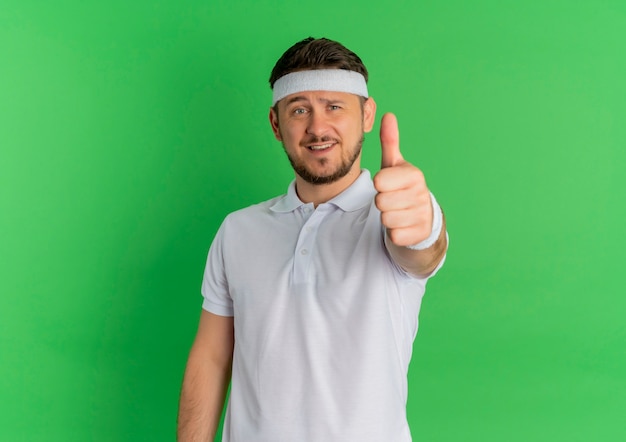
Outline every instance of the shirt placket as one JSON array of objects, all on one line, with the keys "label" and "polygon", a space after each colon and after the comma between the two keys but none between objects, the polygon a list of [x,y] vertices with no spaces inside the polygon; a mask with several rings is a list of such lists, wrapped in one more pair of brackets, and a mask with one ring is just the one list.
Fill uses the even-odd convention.
[{"label": "shirt placket", "polygon": [[313,209],[312,205],[306,205],[300,207],[306,220],[300,232],[294,254],[294,275],[293,282],[299,284],[309,282],[311,277],[310,270],[312,260],[316,251],[316,236],[322,221],[328,212],[329,207],[320,205],[317,209]]}]

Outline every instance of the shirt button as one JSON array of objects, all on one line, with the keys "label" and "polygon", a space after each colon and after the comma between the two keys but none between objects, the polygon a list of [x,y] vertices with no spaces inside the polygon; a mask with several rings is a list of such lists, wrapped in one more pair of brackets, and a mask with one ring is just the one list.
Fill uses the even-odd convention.
[{"label": "shirt button", "polygon": [[302,249],[300,253],[302,254],[300,255],[306,255],[308,254],[308,250],[306,249]]}]

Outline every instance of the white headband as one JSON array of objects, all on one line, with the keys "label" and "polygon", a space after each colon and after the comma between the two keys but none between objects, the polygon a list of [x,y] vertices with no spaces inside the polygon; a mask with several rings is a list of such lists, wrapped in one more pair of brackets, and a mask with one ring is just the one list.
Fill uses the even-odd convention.
[{"label": "white headband", "polygon": [[283,98],[294,93],[306,91],[315,91],[319,90],[324,91],[343,92],[358,95],[367,98],[368,94],[367,86],[364,76],[357,72],[343,69],[325,69],[319,70],[298,71],[282,76],[274,83],[273,92],[272,107],[277,102]]}]

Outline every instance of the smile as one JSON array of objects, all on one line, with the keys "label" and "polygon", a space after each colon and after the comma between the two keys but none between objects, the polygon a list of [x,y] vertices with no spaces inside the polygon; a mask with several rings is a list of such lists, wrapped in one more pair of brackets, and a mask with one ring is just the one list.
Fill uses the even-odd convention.
[{"label": "smile", "polygon": [[311,145],[307,146],[308,149],[314,151],[320,151],[325,150],[333,146],[336,143],[325,143],[327,144],[315,145]]}]

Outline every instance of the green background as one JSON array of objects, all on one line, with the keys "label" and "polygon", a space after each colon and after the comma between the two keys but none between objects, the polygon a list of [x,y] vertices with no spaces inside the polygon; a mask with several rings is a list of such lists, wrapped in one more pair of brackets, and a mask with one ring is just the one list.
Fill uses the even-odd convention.
[{"label": "green background", "polygon": [[[267,118],[270,94],[267,78],[275,60],[294,42],[310,35],[334,38],[360,54],[371,73],[370,91],[380,111],[398,114],[403,156],[421,168],[447,214],[451,244],[446,266],[427,288],[410,373],[409,418],[415,441],[626,441],[626,305],[624,267],[626,200],[626,4],[623,0],[427,1],[364,2],[360,1],[172,1],[46,2],[3,0],[0,4],[0,441],[173,441],[180,383],[200,311],[199,287],[207,251],[218,225],[228,212],[284,192],[293,175],[280,145],[272,137]],[[376,172],[380,161],[377,126],[365,142],[364,166]]]}]

